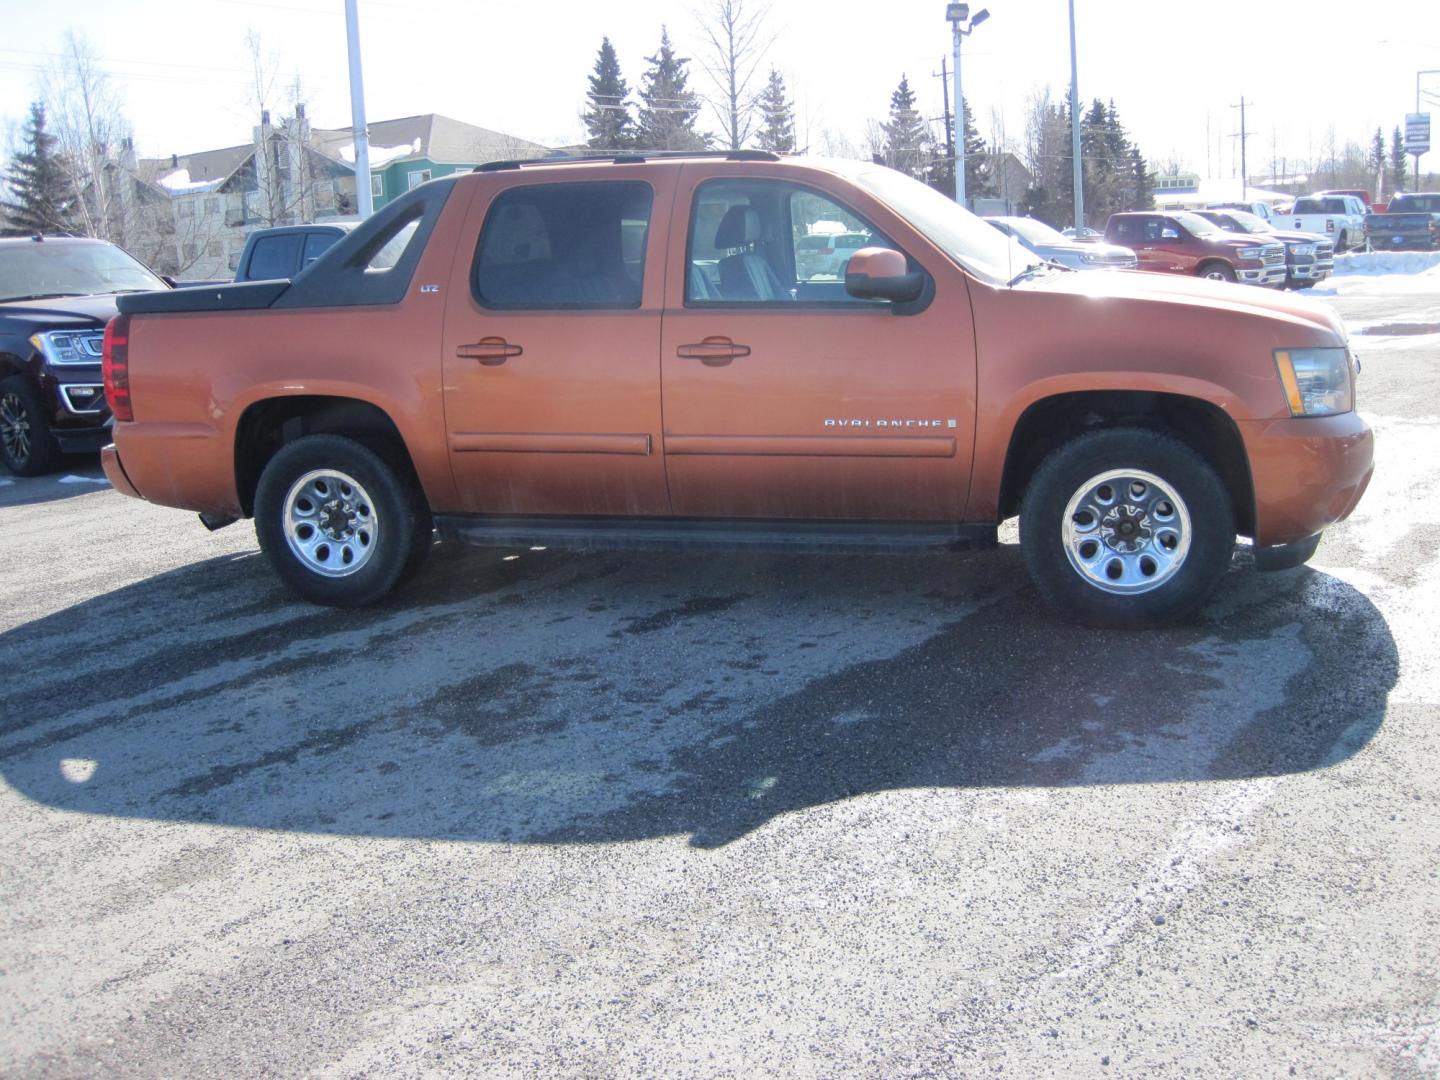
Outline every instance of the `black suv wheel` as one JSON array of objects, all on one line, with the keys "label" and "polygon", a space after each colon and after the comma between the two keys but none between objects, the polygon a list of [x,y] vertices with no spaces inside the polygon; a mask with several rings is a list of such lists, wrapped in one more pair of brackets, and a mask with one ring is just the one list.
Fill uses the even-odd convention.
[{"label": "black suv wheel", "polygon": [[0,383],[0,459],[11,472],[24,476],[35,476],[54,470],[60,458],[60,449],[50,432],[40,392],[22,375],[14,375]]}]

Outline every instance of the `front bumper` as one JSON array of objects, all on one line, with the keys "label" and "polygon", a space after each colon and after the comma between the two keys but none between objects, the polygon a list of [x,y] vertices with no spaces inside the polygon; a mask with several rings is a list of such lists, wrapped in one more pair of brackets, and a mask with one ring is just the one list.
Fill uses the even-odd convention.
[{"label": "front bumper", "polygon": [[1319,535],[1328,526],[1349,516],[1363,495],[1373,472],[1373,434],[1363,419],[1354,411],[1337,416],[1248,421],[1238,423],[1250,462],[1255,501],[1255,544],[1257,549],[1294,544]]},{"label": "front bumper", "polygon": [[1237,270],[1238,280],[1244,283],[1266,286],[1280,286],[1286,281],[1286,268],[1284,262],[1274,265],[1268,265],[1256,268],[1242,267]]},{"label": "front bumper", "polygon": [[1291,267],[1289,273],[1289,279],[1293,281],[1303,281],[1318,282],[1329,276],[1333,269],[1333,260],[1329,263],[1320,263],[1298,264]]}]

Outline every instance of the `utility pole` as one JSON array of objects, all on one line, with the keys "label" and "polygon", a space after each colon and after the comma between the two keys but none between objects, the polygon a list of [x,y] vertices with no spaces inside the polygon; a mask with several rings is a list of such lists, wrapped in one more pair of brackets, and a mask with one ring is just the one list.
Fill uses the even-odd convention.
[{"label": "utility pole", "polygon": [[355,153],[355,165],[357,208],[361,220],[367,219],[373,212],[373,200],[369,167],[368,132],[365,114],[358,22],[357,0],[345,0],[350,89],[351,93],[353,142]]},{"label": "utility pole", "polygon": [[956,160],[954,150],[954,132],[951,119],[947,62],[947,58],[941,57],[941,71],[938,76],[942,81],[943,116],[946,139],[946,156],[952,167],[956,167]]},{"label": "utility pole", "polygon": [[1245,202],[1248,192],[1248,179],[1246,145],[1248,135],[1253,133],[1248,132],[1246,128],[1245,113],[1247,103],[1243,94],[1238,105],[1230,107],[1240,109],[1240,130],[1238,136],[1240,143],[1241,200]]},{"label": "utility pole", "polygon": [[1071,65],[1070,108],[1071,112],[1074,209],[1074,226],[1077,232],[1085,227],[1084,216],[1083,172],[1079,107],[1074,0],[1069,0],[1070,53]]},{"label": "utility pole", "polygon": [[[962,33],[960,24],[957,20],[953,25],[953,50],[955,85],[955,119],[949,129],[953,134],[955,170],[955,200],[960,207],[967,208],[966,200],[964,109],[960,78]],[[1418,176],[1418,157],[1416,167]]]}]

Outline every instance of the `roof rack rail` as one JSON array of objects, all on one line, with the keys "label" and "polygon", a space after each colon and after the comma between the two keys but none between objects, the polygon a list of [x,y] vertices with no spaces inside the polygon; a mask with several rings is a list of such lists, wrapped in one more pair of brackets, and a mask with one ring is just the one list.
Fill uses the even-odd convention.
[{"label": "roof rack rail", "polygon": [[630,153],[599,155],[557,153],[540,158],[492,161],[474,167],[473,172],[490,172],[517,169],[524,167],[563,164],[639,164],[650,160],[683,159],[691,158],[773,162],[781,160],[779,155],[765,150],[704,150],[700,151],[653,151]]}]

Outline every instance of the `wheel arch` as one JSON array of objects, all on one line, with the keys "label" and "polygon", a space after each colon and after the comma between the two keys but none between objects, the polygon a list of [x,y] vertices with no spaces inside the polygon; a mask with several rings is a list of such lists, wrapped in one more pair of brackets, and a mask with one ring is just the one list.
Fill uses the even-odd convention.
[{"label": "wheel arch", "polygon": [[399,471],[403,481],[422,490],[411,454],[399,427],[385,410],[370,402],[355,398],[326,395],[297,395],[263,398],[248,405],[237,422],[234,443],[234,464],[237,494],[244,516],[252,516],[259,477],[275,453],[285,445],[309,434],[331,434],[349,437],[371,449]]},{"label": "wheel arch", "polygon": [[1055,449],[1079,435],[1107,428],[1136,427],[1172,435],[1202,456],[1216,470],[1230,497],[1238,532],[1252,536],[1255,525],[1255,501],[1249,464],[1241,434],[1233,419],[1223,409],[1204,399],[1180,394],[1133,390],[1103,390],[1062,393],[1041,398],[1026,406],[1013,427],[1005,457],[998,502],[998,516],[1001,521],[1017,513],[1026,488],[1041,462]]}]

